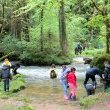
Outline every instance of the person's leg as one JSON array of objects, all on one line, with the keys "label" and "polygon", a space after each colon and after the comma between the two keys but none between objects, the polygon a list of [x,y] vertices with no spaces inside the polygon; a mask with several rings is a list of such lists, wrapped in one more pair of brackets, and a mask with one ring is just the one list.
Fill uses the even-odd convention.
[{"label": "person's leg", "polygon": [[6,91],[6,80],[4,78],[4,91]]},{"label": "person's leg", "polygon": [[7,79],[6,82],[6,91],[9,91],[9,79]]},{"label": "person's leg", "polygon": [[62,81],[61,84],[63,90],[64,98],[67,99],[68,99],[67,86],[67,82],[66,81]]},{"label": "person's leg", "polygon": [[108,83],[108,88],[110,88],[110,80]]},{"label": "person's leg", "polygon": [[89,74],[86,74],[84,84],[85,87],[90,77]]},{"label": "person's leg", "polygon": [[56,79],[52,79],[52,86],[55,87],[56,85]]},{"label": "person's leg", "polygon": [[68,98],[71,100],[76,100],[76,87],[71,83],[69,83],[70,93],[71,97]]},{"label": "person's leg", "polygon": [[96,88],[96,82],[95,75],[91,75],[90,78],[92,79],[93,85],[95,85]]}]

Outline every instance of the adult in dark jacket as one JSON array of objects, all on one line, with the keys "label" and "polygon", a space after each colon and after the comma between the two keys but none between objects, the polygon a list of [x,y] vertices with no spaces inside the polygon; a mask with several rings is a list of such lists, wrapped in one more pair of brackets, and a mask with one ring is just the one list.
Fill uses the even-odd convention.
[{"label": "adult in dark jacket", "polygon": [[104,74],[104,79],[105,81],[104,86],[104,90],[107,90],[110,86],[110,63],[108,62],[104,62],[105,67]]},{"label": "adult in dark jacket", "polygon": [[18,74],[17,69],[20,68],[20,64],[18,63],[16,63],[12,62],[11,65],[12,70],[13,74],[14,75]]},{"label": "adult in dark jacket", "polygon": [[100,70],[98,70],[100,69],[96,67],[92,67],[90,68],[86,71],[85,82],[84,80],[84,85],[85,87],[89,79],[93,80],[92,81],[92,85],[93,83],[94,88],[96,88],[96,82],[95,75],[99,75],[102,79],[103,78]]},{"label": "adult in dark jacket", "polygon": [[9,83],[12,78],[11,75],[10,70],[10,66],[5,65],[2,67],[2,71],[0,75],[1,78],[4,82],[4,91],[7,91],[8,93],[9,89]]}]

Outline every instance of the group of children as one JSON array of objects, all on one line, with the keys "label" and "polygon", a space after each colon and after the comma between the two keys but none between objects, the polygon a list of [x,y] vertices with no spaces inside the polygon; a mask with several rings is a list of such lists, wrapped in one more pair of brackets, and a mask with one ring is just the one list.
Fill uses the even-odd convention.
[{"label": "group of children", "polygon": [[[87,95],[87,96],[95,94],[96,84],[96,80],[95,75],[99,75],[101,79],[103,79],[105,81],[104,84],[104,89],[107,90],[110,86],[110,64],[108,62],[104,62],[105,69],[104,72],[98,68],[96,67],[90,66],[90,67],[86,72],[85,76],[84,85]],[[68,68],[67,66],[63,65],[62,68],[61,76],[60,77],[60,81],[62,88],[64,96],[65,99],[72,100],[76,100],[76,96],[77,82],[75,73],[76,69],[74,67]],[[50,72],[50,77],[53,81],[53,87],[57,85],[56,84],[55,80],[57,77],[57,73],[55,76],[56,71],[55,70],[55,66],[56,65],[52,64],[52,68]],[[89,80],[90,78],[92,81],[92,83],[87,83]],[[70,92],[68,95],[68,87]],[[102,77],[102,74],[104,74],[104,77]]]},{"label": "group of children", "polygon": [[[72,69],[68,69],[64,64],[62,67],[62,70],[60,78],[60,82],[63,90],[64,96],[65,99],[72,100],[76,100],[76,87],[77,89],[76,79],[75,70],[77,70],[73,67],[70,68]],[[54,88],[56,86],[56,82],[55,82],[57,75],[55,72],[55,66],[56,65],[52,64],[52,68],[50,70],[50,77],[52,80],[52,84]],[[70,93],[68,95],[68,87],[70,89]]]}]

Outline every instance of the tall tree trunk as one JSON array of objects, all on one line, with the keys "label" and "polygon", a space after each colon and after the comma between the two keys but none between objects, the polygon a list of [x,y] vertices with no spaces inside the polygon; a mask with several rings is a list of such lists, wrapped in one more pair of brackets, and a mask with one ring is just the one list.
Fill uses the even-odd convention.
[{"label": "tall tree trunk", "polygon": [[43,39],[43,13],[44,15],[43,11],[44,11],[42,7],[41,12],[41,33],[40,37],[41,37],[40,41],[41,45],[41,50],[42,52],[44,48]]},{"label": "tall tree trunk", "polygon": [[2,23],[1,29],[0,36],[3,36],[4,28],[4,24],[5,20],[4,22],[5,16],[5,4],[3,2],[2,7],[2,20],[3,18]]},{"label": "tall tree trunk", "polygon": [[[22,25],[24,36],[25,41],[29,42],[30,40],[29,27],[29,21],[30,15],[29,17],[29,12],[25,13],[24,13],[22,17],[23,19],[24,25]],[[26,0],[22,0],[22,5],[20,6],[26,6],[27,2]]]},{"label": "tall tree trunk", "polygon": [[109,19],[106,19],[105,23],[106,27],[106,53],[110,53],[110,23]]},{"label": "tall tree trunk", "polygon": [[20,18],[17,18],[15,26],[15,37],[20,40],[21,40],[21,23]]},{"label": "tall tree trunk", "polygon": [[49,30],[48,32],[48,36],[49,40],[48,38],[49,42],[49,48],[52,49],[52,42],[50,29]]},{"label": "tall tree trunk", "polygon": [[24,19],[25,25],[23,31],[25,35],[25,39],[28,43],[30,41],[29,30],[29,14],[28,13],[24,15]]},{"label": "tall tree trunk", "polygon": [[64,55],[66,55],[68,50],[67,47],[68,49],[67,44],[66,32],[66,28],[65,17],[64,5],[64,1],[63,0],[60,2],[61,4],[59,12],[59,30],[60,44],[63,56]]}]

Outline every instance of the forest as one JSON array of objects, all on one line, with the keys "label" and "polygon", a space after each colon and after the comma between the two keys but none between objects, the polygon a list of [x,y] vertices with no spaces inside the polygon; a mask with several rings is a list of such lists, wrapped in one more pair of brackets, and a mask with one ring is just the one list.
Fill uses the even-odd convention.
[{"label": "forest", "polygon": [[110,53],[110,1],[108,0],[0,0],[0,56],[7,55],[5,54],[10,54],[10,59],[14,60],[18,60],[23,61],[21,62],[28,65],[30,64],[35,65],[33,64],[44,65],[50,65],[51,63],[60,64],[69,64],[71,61],[74,55],[74,50],[75,46],[79,41],[86,49],[87,50],[91,50],[98,49],[106,53]]},{"label": "forest", "polygon": [[[110,0],[0,0],[0,110],[101,110],[110,110]],[[99,71],[99,73],[91,72],[91,75],[87,75],[87,69],[91,70],[96,67]],[[75,50],[79,44],[83,50],[81,54],[77,54]],[[87,84],[92,85],[92,89],[89,95],[87,89]],[[54,69],[55,76],[56,77],[52,79],[51,75],[52,69]],[[4,67],[8,67],[8,69],[4,69]],[[99,77],[95,77],[96,74]]]}]

